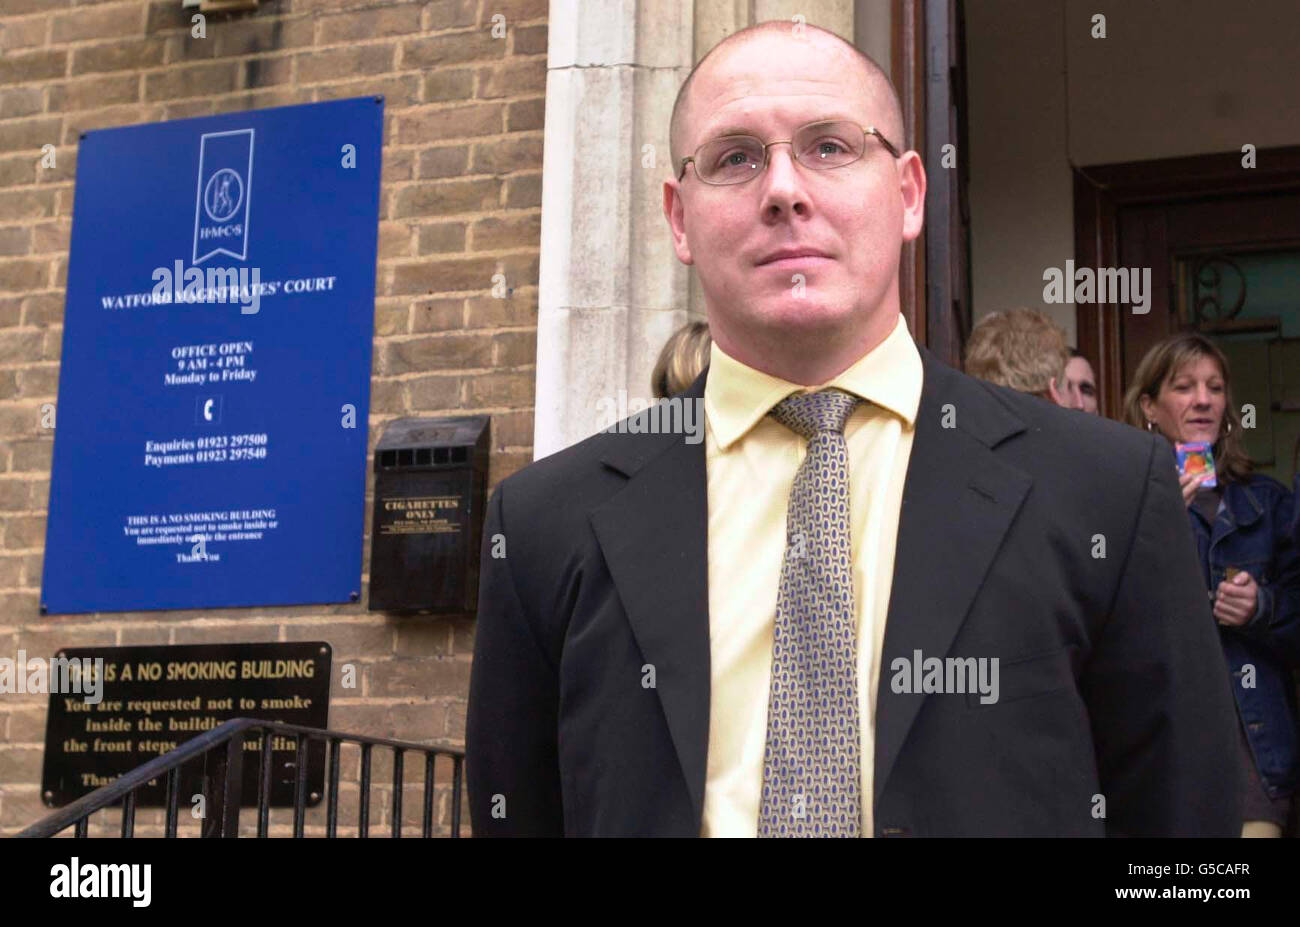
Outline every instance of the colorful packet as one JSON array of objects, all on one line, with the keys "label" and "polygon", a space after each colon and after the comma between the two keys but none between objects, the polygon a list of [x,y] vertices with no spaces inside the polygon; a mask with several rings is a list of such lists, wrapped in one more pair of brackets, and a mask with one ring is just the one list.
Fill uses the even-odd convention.
[{"label": "colorful packet", "polygon": [[1217,484],[1216,474],[1211,444],[1207,442],[1178,442],[1175,447],[1180,476],[1189,474],[1207,474],[1206,478],[1199,484],[1199,488],[1214,488]]}]

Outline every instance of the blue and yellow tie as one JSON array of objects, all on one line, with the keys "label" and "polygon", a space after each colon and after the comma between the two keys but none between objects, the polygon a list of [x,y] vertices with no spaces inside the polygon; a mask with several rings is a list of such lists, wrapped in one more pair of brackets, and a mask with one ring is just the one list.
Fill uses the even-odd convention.
[{"label": "blue and yellow tie", "polygon": [[768,414],[808,440],[807,453],[794,478],[787,511],[787,549],[782,566],[773,645],[772,668],[758,831],[760,837],[830,836],[853,837],[861,836],[860,741],[857,680],[856,617],[851,561],[849,469],[844,427],[854,408],[864,400],[839,390],[830,389],[787,397]]}]

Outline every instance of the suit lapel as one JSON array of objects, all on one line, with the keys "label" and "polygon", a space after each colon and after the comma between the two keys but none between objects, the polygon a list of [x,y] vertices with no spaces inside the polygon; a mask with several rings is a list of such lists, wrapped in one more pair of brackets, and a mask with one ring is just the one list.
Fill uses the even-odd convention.
[{"label": "suit lapel", "polygon": [[922,696],[899,698],[890,691],[891,663],[901,656],[911,664],[918,649],[925,658],[946,656],[1000,545],[1032,482],[1024,472],[1003,462],[991,450],[998,442],[1025,429],[1023,422],[982,387],[939,362],[927,349],[918,346],[923,361],[924,383],[904,489],[877,696],[873,792],[878,800],[923,700]]},{"label": "suit lapel", "polygon": [[[686,783],[698,834],[701,825],[707,760],[710,700],[710,649],[708,624],[707,541],[707,488],[702,403],[697,405],[701,441],[691,445],[684,435],[648,434],[619,436],[601,460],[628,477],[627,486],[592,513],[590,520],[646,664],[653,665],[658,693]],[[683,395],[684,401],[702,399],[707,368]]]},{"label": "suit lapel", "polygon": [[[875,794],[880,795],[923,700],[891,698],[888,690],[891,660],[921,651],[924,656],[945,657],[1003,538],[1031,486],[1028,475],[1000,460],[991,450],[998,442],[1025,429],[1024,423],[982,387],[951,370],[918,345],[923,360],[924,384],[904,489],[878,691],[875,743]],[[710,653],[708,611],[708,500],[704,441],[690,445],[681,434],[620,435],[601,460],[629,478],[626,487],[593,512],[590,520],[645,661],[655,667],[656,686],[692,803],[696,834],[700,830],[707,767],[710,697]],[[707,368],[682,396],[702,400]],[[943,427],[949,403],[956,427]]]}]

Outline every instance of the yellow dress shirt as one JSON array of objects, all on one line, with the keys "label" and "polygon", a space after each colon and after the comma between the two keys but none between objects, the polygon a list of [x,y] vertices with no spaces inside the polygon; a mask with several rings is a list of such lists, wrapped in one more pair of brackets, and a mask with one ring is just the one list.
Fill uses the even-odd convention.
[{"label": "yellow dress shirt", "polygon": [[810,389],[755,370],[734,359],[713,343],[705,393],[708,506],[708,564],[711,683],[708,756],[702,836],[756,836],[760,802],[774,630],[780,572],[785,550],[787,506],[794,476],[806,453],[807,441],[766,414],[777,402],[794,393],[835,387],[869,400],[854,409],[845,430],[850,469],[852,564],[857,615],[857,662],[861,750],[863,835],[872,834],[872,797],[876,690],[892,580],[899,514],[923,380],[921,358],[901,316],[887,339],[829,382]]}]

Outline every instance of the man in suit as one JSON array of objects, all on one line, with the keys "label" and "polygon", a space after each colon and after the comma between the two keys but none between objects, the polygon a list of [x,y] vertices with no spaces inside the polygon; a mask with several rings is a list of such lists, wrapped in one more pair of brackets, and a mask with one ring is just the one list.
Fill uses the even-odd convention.
[{"label": "man in suit", "polygon": [[926,177],[915,151],[903,151],[901,110],[886,76],[846,42],[813,27],[770,22],[730,36],[699,63],[680,93],[671,128],[675,179],[665,183],[664,206],[679,260],[697,267],[713,339],[709,366],[679,399],[704,407],[705,441],[655,428],[649,411],[525,468],[496,487],[488,506],[466,741],[471,822],[476,835],[1125,835],[1239,833],[1232,698],[1165,441],[964,376],[915,346],[899,314],[899,248],[921,232]]}]

